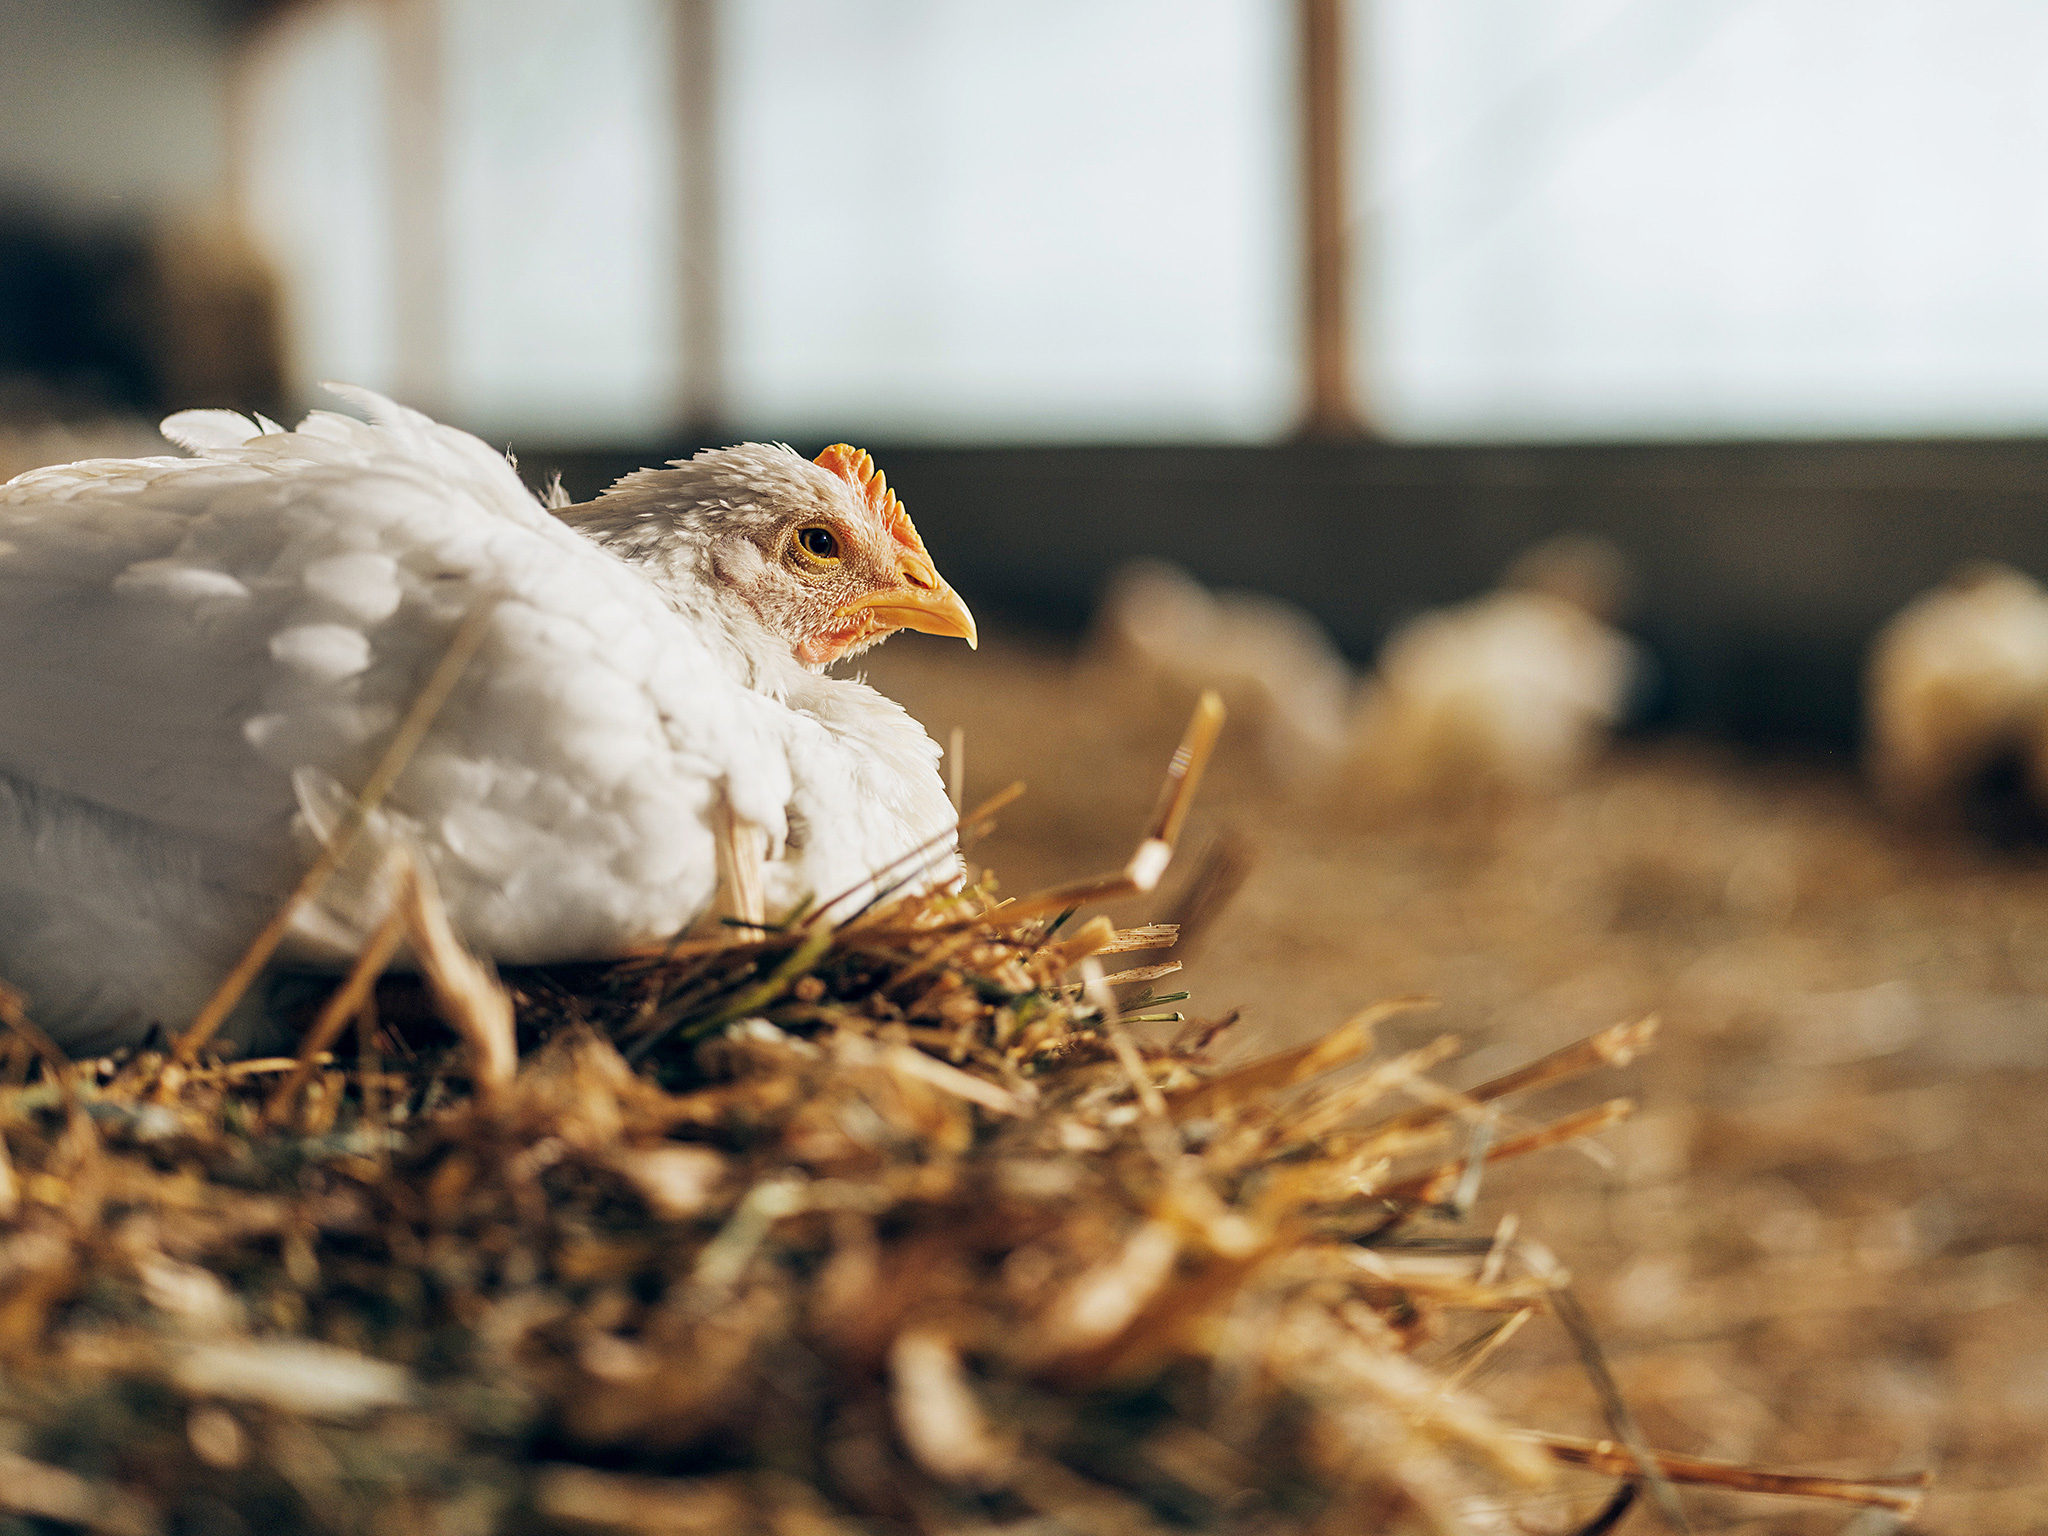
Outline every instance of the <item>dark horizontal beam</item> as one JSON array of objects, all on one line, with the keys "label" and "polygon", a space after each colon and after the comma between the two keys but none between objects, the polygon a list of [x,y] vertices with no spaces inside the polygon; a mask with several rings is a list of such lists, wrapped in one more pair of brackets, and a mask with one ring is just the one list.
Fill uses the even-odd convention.
[{"label": "dark horizontal beam", "polygon": [[[1268,447],[1031,447],[876,450],[944,570],[979,609],[1067,632],[1082,626],[1105,577],[1121,561],[1145,555],[1174,561],[1212,584],[1262,589],[1299,603],[1324,622],[1347,652],[1363,661],[1401,618],[1487,589],[1516,554],[1540,538],[1567,531],[1605,535],[1629,558],[1637,583],[1630,621],[1661,664],[1653,720],[1745,738],[1846,744],[1854,738],[1862,657],[1873,632],[1904,602],[1968,559],[1992,558],[2048,574],[2048,440],[1523,446],[1316,444]],[[573,494],[586,497],[623,469],[677,455],[675,448],[635,453],[525,454],[528,470],[561,467]]]}]

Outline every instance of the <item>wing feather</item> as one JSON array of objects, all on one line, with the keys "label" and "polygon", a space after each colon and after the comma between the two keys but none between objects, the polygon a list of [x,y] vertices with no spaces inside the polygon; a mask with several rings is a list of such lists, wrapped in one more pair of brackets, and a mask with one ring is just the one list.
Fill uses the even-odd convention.
[{"label": "wing feather", "polygon": [[173,414],[162,422],[159,430],[166,439],[196,455],[236,449],[250,439],[264,434],[266,427],[238,413],[226,410],[194,409]]}]

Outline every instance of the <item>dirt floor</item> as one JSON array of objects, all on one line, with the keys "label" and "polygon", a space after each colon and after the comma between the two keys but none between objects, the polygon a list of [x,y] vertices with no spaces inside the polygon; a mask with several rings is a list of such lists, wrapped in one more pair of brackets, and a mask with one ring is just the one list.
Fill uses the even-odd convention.
[{"label": "dirt floor", "polygon": [[[1845,770],[1751,763],[1708,746],[1625,748],[1567,793],[1526,803],[1376,818],[1337,796],[1290,800],[1264,784],[1241,750],[1213,775],[1162,899],[1118,919],[1163,918],[1203,845],[1233,829],[1258,853],[1242,895],[1185,960],[1194,1014],[1246,1009],[1237,1049],[1249,1053],[1322,1031],[1375,998],[1426,991],[1442,1004],[1387,1028],[1391,1047],[1453,1030],[1469,1048],[1445,1079],[1473,1082],[1604,1026],[1655,1011],[1664,1023],[1655,1052],[1557,1106],[1628,1093],[1641,1105],[1636,1119],[1604,1138],[1613,1166],[1561,1150],[1491,1176],[1472,1223],[1484,1232],[1510,1210],[1568,1266],[1650,1440],[1672,1450],[1816,1470],[1937,1472],[1940,1482],[1912,1529],[1945,1532],[2048,1532],[2048,1102],[2048,856],[2004,853],[1885,821]],[[1117,864],[1142,824],[1178,726],[1165,709],[1135,704],[1054,654],[997,642],[975,657],[910,636],[875,657],[870,677],[913,709],[940,740],[965,728],[969,801],[1022,777],[1032,790],[978,854],[1013,892]],[[1503,1351],[1484,1388],[1508,1419],[1546,1429],[1600,1434],[1596,1404],[1562,1332],[1540,1318]],[[1759,1499],[1687,1495],[1699,1530],[1884,1532],[1894,1517]],[[1599,1502],[1589,1485],[1555,1510],[1561,1531]]]}]

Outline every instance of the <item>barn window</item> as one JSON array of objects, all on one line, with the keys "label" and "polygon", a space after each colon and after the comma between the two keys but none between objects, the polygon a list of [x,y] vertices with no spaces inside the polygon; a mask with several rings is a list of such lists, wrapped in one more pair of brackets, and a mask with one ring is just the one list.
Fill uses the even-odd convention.
[{"label": "barn window", "polygon": [[1036,0],[325,0],[281,8],[247,47],[238,142],[246,213],[287,278],[296,379],[362,378],[495,436],[618,443],[694,429],[926,439],[1278,439],[1302,418],[1305,356],[1298,17],[1324,10],[1344,23],[1343,260],[1351,298],[1347,378],[1371,428],[1414,439],[2036,431],[2048,421],[2048,226],[2029,176],[2048,153],[2048,98],[2035,88],[2048,14],[2014,0],[1948,8],[1826,0],[1649,5],[1617,0]]}]

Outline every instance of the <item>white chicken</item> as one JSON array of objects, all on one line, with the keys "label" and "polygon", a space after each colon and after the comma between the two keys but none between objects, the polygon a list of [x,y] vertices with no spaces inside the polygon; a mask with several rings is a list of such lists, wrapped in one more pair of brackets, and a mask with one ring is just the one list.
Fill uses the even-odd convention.
[{"label": "white chicken", "polygon": [[1878,793],[1898,811],[1957,810],[1973,782],[2004,759],[2034,758],[2035,795],[2048,789],[2041,762],[2048,756],[2048,593],[2025,574],[2002,565],[1982,563],[1964,567],[1937,588],[1914,599],[1887,624],[1872,646],[1866,688],[1868,760]]},{"label": "white chicken", "polygon": [[1176,566],[1149,560],[1128,563],[1113,575],[1097,613],[1090,645],[1092,660],[1122,696],[1156,704],[1165,718],[1180,719],[1199,692],[1214,687],[1235,717],[1246,720],[1266,771],[1281,786],[1298,789],[1314,785],[1339,761],[1353,686],[1351,671],[1321,625],[1304,610],[1266,594],[1238,591],[1212,592]]},{"label": "white chicken", "polygon": [[1490,791],[1542,792],[1559,788],[1593,755],[1621,714],[1642,663],[1635,643],[1605,621],[1620,597],[1624,574],[1618,554],[1601,541],[1569,536],[1536,545],[1512,566],[1501,589],[1464,604],[1423,614],[1388,638],[1353,721],[1354,778],[1372,797],[1395,800]]},{"label": "white chicken", "polygon": [[[524,487],[510,462],[477,439],[361,390],[336,389],[372,419],[314,412],[293,432],[223,412],[182,412],[163,429],[194,456],[90,461],[32,471],[0,487],[0,970],[67,1050],[97,1051],[191,1016],[304,868],[468,615],[489,604],[481,648],[384,803],[377,829],[426,866],[461,936],[484,954],[512,963],[605,957],[682,930],[705,914],[719,886],[719,823],[755,841],[769,911],[869,890],[882,870],[939,885],[958,872],[936,746],[896,703],[822,669],[905,627],[975,641],[975,624],[866,455],[839,444],[810,462],[786,447],[748,443],[626,476],[592,503],[548,509]],[[379,914],[336,898],[297,923],[285,959],[322,966],[347,959]]]}]

